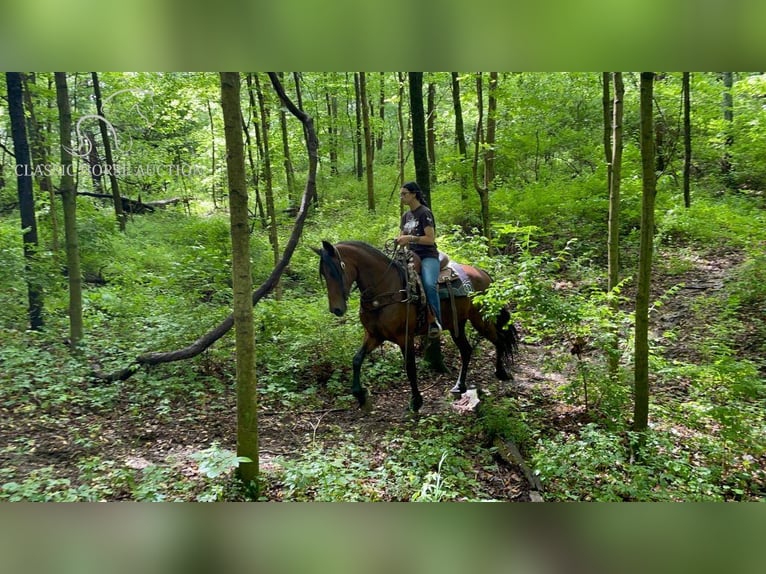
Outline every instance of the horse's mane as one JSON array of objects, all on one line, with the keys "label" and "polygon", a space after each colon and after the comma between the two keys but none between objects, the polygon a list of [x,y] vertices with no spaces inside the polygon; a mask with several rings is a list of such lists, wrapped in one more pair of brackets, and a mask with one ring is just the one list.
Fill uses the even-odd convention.
[{"label": "horse's mane", "polygon": [[354,240],[340,241],[337,245],[346,245],[358,248],[366,252],[372,256],[380,259],[388,265],[394,267],[397,271],[403,284],[406,284],[406,271],[403,265],[397,259],[393,259],[377,248],[365,242]]}]

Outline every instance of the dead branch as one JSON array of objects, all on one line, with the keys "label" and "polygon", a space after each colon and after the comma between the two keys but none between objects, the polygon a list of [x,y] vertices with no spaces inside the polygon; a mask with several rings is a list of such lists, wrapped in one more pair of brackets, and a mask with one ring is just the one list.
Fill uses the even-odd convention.
[{"label": "dead branch", "polygon": [[[299,242],[310,205],[316,194],[316,174],[318,162],[318,139],[315,132],[312,118],[294,105],[285,92],[275,73],[269,73],[272,84],[285,105],[303,124],[307,134],[307,149],[309,156],[309,164],[307,180],[294,226],[282,257],[268,278],[253,294],[252,301],[254,306],[274,288],[288,264]],[[127,368],[108,374],[95,372],[94,377],[101,381],[107,382],[127,379],[145,365],[154,365],[182,360],[197,356],[226,334],[235,323],[231,313],[223,322],[188,346],[178,350],[166,352],[152,352],[138,356]]]}]

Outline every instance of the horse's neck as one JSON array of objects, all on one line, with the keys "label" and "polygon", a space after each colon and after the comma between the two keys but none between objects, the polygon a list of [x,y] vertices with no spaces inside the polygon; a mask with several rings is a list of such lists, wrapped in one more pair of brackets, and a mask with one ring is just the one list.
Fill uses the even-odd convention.
[{"label": "horse's neck", "polygon": [[356,269],[356,282],[361,292],[376,293],[392,290],[401,289],[400,277],[395,263],[382,257],[377,257],[359,250],[354,250],[353,257],[351,252],[342,255],[346,261],[346,265],[353,264]]}]

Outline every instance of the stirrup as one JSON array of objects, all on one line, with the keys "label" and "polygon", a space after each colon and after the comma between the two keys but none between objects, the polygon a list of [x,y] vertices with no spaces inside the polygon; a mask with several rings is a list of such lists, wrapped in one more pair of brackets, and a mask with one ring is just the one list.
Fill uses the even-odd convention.
[{"label": "stirrup", "polygon": [[441,335],[442,328],[438,320],[434,320],[429,326],[428,331],[428,338],[437,338]]}]

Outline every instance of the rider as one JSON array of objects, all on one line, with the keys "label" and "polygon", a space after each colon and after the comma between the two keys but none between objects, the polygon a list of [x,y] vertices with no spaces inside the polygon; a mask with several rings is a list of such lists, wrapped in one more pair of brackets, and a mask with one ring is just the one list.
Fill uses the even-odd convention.
[{"label": "rider", "polygon": [[441,323],[440,304],[437,287],[437,283],[439,272],[439,256],[435,238],[435,223],[433,213],[425,203],[422,191],[417,182],[407,182],[400,189],[401,202],[410,209],[402,215],[400,227],[401,235],[395,240],[399,246],[407,246],[421,258],[421,274],[427,301],[434,313],[434,321],[430,323],[428,330],[428,337],[433,338],[438,338],[441,331]]}]

